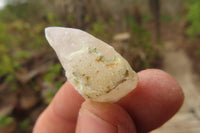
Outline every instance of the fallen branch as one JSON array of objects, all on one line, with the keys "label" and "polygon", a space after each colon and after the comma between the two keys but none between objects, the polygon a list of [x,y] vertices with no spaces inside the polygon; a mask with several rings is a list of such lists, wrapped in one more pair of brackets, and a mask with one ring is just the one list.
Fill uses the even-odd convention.
[{"label": "fallen branch", "polygon": [[35,77],[41,73],[43,73],[47,71],[52,64],[54,62],[50,61],[49,62],[34,69],[27,73],[22,75],[18,75],[17,78],[21,83],[26,83],[31,80],[31,79]]}]

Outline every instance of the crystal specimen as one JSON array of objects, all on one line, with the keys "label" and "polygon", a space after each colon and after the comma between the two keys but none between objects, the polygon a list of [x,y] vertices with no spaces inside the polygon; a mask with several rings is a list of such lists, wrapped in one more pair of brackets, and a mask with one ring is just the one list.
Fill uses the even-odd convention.
[{"label": "crystal specimen", "polygon": [[91,99],[95,101],[102,102],[115,102],[129,93],[136,87],[138,81],[138,77],[136,73],[132,69],[126,60],[119,54],[115,51],[113,47],[98,39],[88,33],[81,30],[72,28],[54,27],[49,27],[45,29],[45,34],[48,41],[55,51],[62,65],[65,70],[67,79],[82,96],[87,99]]}]

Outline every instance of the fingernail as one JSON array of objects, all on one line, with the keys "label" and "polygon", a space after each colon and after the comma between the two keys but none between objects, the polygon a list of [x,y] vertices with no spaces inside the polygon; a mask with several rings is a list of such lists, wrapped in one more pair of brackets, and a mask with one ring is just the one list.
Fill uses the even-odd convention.
[{"label": "fingernail", "polygon": [[116,127],[113,125],[102,119],[96,115],[89,111],[85,109],[81,109],[79,113],[79,115],[77,127],[76,133],[117,133],[117,127]]}]

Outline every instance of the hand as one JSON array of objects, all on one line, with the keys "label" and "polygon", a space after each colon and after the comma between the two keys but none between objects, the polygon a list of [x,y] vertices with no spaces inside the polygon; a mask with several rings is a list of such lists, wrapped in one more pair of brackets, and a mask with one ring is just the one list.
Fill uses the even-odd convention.
[{"label": "hand", "polygon": [[184,97],[182,90],[178,83],[168,74],[160,70],[152,69],[148,69],[150,70],[145,70],[138,73],[139,77],[139,82],[136,89],[116,103],[100,103],[89,100],[84,101],[84,99],[77,93],[69,82],[66,82],[60,89],[49,106],[47,108],[40,116],[36,123],[33,133],[100,133],[145,133],[150,131],[162,125],[176,113],[182,105]]}]

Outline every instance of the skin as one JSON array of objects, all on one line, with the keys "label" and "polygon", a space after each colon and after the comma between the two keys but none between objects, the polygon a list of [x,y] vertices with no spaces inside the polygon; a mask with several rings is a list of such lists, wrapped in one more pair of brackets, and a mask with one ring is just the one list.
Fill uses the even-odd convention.
[{"label": "skin", "polygon": [[165,72],[155,69],[148,69],[138,73],[139,77],[139,81],[137,87],[133,91],[123,98],[116,103],[101,103],[88,100],[85,101],[74,89],[72,85],[68,81],[63,85],[58,92],[51,103],[40,116],[37,121],[34,128],[33,133],[89,133],[146,133],[159,127],[165,123],[168,120],[178,111],[182,104],[184,99],[184,95],[181,88],[174,78]]}]

